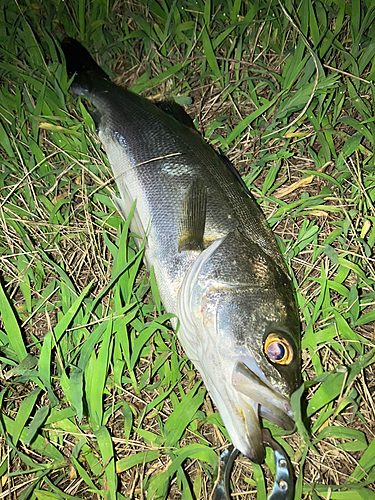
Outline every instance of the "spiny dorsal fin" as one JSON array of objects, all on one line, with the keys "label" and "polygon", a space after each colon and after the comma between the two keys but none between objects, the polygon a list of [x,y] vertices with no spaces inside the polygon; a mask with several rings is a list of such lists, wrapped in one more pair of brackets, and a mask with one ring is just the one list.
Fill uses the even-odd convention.
[{"label": "spiny dorsal fin", "polygon": [[172,100],[166,100],[164,101],[154,101],[154,104],[168,115],[172,116],[181,123],[191,128],[196,131],[193,120],[186,112],[183,107],[178,104]]}]

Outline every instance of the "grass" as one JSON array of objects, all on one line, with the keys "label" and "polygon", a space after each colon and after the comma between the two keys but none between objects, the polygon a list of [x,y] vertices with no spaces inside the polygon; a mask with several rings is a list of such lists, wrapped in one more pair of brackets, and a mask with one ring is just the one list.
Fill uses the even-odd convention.
[{"label": "grass", "polygon": [[[116,81],[144,95],[175,97],[186,106],[203,135],[233,161],[260,203],[277,238],[291,273],[301,314],[304,387],[292,397],[298,431],[289,436],[265,421],[293,461],[297,477],[295,498],[351,500],[375,498],[374,320],[375,166],[374,150],[375,9],[371,0],[271,1],[151,1],[139,4],[123,1],[1,1],[0,17],[0,221],[0,304],[1,420],[0,497],[25,499],[154,498],[209,499],[218,453],[227,444],[227,434],[191,363],[186,359],[169,326],[170,316],[163,311],[153,275],[146,274],[125,222],[117,215],[109,196],[115,190],[109,166],[84,103],[69,94],[69,84],[57,42],[66,34],[84,42]],[[232,479],[234,495],[264,500],[271,480],[267,469],[238,459]],[[267,463],[273,472],[272,455],[267,453]]]}]

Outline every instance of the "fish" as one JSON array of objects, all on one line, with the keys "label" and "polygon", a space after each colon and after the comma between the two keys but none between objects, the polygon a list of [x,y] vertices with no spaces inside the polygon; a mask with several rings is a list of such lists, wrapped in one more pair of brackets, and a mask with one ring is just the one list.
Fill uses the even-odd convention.
[{"label": "fish", "polygon": [[106,152],[120,197],[114,197],[114,204],[125,219],[135,206],[130,225],[132,231],[144,240],[144,261],[148,269],[153,268],[161,299],[166,311],[173,314],[172,325],[184,350],[199,372],[210,395],[219,412],[234,447],[255,463],[263,462],[265,455],[261,420],[266,419],[286,430],[294,429],[294,419],[290,401],[291,395],[301,384],[300,337],[300,323],[291,280],[276,240],[258,204],[234,167],[222,154],[215,151],[195,128],[193,121],[183,108],[172,101],[154,102],[114,84],[78,41],[67,39],[62,44],[69,76],[75,75],[71,88],[74,93],[88,100],[95,109],[93,116],[99,138]]}]

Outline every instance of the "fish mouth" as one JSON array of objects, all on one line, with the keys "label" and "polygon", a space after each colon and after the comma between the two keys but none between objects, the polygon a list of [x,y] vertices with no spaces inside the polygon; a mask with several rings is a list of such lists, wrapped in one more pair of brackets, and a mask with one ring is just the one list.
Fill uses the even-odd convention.
[{"label": "fish mouth", "polygon": [[289,399],[273,388],[259,369],[254,360],[250,360],[247,358],[245,363],[243,360],[237,360],[232,373],[232,385],[237,392],[243,404],[245,425],[251,432],[247,432],[247,440],[249,443],[249,454],[244,453],[254,462],[261,463],[264,457],[264,448],[262,442],[259,438],[261,431],[259,417],[264,418],[285,430],[293,430],[294,426],[294,418]]}]

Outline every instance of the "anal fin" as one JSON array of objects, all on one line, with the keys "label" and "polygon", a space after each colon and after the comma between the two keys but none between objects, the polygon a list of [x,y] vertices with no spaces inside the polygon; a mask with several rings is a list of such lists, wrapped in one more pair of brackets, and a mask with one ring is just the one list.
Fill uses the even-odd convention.
[{"label": "anal fin", "polygon": [[112,195],[112,201],[115,206],[117,210],[123,218],[125,221],[126,219],[128,214],[126,213],[126,209],[124,205],[124,201],[120,198],[114,195]]},{"label": "anal fin", "polygon": [[[131,213],[133,202],[129,199],[124,199],[113,195],[112,198],[113,203],[120,214],[125,221]],[[142,239],[144,238],[146,233],[137,211],[137,210],[135,205],[130,224],[131,231]]]},{"label": "anal fin", "polygon": [[204,244],[204,234],[206,218],[207,194],[207,187],[200,179],[195,178],[189,187],[184,197],[181,209],[178,230],[178,251],[198,251],[203,250]]}]

